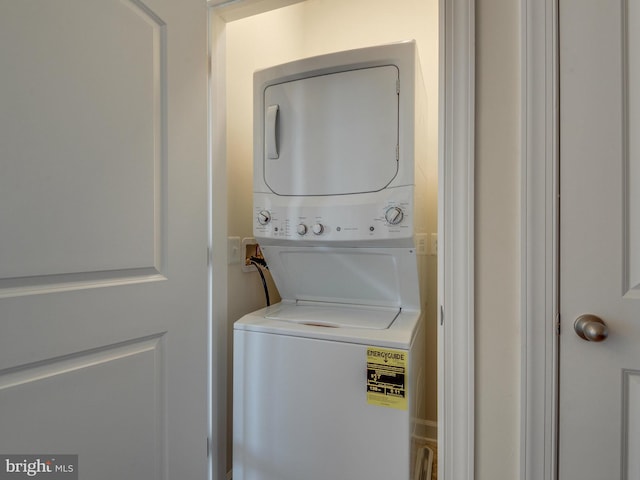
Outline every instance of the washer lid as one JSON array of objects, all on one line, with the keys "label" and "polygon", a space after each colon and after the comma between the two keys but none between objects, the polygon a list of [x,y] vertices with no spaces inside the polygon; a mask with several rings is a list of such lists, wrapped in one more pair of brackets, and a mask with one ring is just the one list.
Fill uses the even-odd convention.
[{"label": "washer lid", "polygon": [[334,328],[352,328],[375,329],[381,330],[389,328],[400,312],[400,308],[392,308],[365,306],[330,304],[325,304],[317,302],[298,302],[296,303],[282,303],[267,313],[264,317],[271,320],[277,320],[306,325]]},{"label": "washer lid", "polygon": [[271,273],[282,299],[291,302],[313,302],[325,304],[333,304],[390,308],[397,312],[399,308],[414,310],[420,310],[419,283],[415,250],[411,248],[364,248],[276,246],[269,245],[261,247]]}]

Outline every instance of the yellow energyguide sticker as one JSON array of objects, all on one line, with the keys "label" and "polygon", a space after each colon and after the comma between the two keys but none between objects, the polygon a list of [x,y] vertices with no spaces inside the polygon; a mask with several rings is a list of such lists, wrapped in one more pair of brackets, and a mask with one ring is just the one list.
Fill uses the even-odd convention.
[{"label": "yellow energyguide sticker", "polygon": [[408,378],[407,371],[408,351],[389,349],[368,346],[367,351],[367,404],[402,410],[407,410],[407,384]]}]

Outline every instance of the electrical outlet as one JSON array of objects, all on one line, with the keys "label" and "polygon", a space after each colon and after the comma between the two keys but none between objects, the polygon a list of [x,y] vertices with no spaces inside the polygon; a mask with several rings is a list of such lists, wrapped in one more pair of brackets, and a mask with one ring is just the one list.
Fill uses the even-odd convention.
[{"label": "electrical outlet", "polygon": [[430,242],[430,255],[434,255],[434,256],[438,254],[438,234],[436,233],[431,233]]},{"label": "electrical outlet", "polygon": [[227,252],[228,258],[228,264],[239,264],[240,262],[241,242],[240,237],[228,237],[228,248]]},{"label": "electrical outlet", "polygon": [[416,234],[415,237],[416,247],[416,251],[417,255],[427,255],[427,234],[422,233],[424,234]]}]

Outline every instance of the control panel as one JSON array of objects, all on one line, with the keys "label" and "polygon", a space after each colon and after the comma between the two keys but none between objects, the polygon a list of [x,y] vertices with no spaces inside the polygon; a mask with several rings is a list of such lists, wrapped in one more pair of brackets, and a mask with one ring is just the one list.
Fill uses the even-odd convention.
[{"label": "control panel", "polygon": [[360,196],[297,197],[293,202],[291,197],[282,197],[271,194],[254,193],[254,236],[264,239],[283,240],[305,242],[348,242],[411,238],[413,234],[413,187],[409,186]]}]

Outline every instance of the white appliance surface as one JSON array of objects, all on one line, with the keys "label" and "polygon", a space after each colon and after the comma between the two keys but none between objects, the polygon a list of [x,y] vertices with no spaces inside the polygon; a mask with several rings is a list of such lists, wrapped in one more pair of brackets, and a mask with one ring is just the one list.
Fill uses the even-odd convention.
[{"label": "white appliance surface", "polygon": [[419,310],[420,306],[415,250],[408,248],[329,248],[323,247],[269,246],[262,249],[283,299],[300,301],[304,300],[333,303],[390,307]]},{"label": "white appliance surface", "polygon": [[[314,305],[299,304],[285,300],[280,303],[248,314],[234,323],[235,332],[242,330],[281,335],[345,342],[352,344],[370,344],[388,348],[408,349],[417,333],[421,312],[411,310],[373,309],[367,307],[328,305]],[[391,322],[387,328],[380,328],[385,322]],[[323,309],[326,309],[327,316],[323,317]]]},{"label": "white appliance surface", "polygon": [[366,328],[382,330],[388,328],[401,311],[396,308],[338,305],[289,304],[281,303],[278,309],[265,315],[267,319],[287,321],[308,325],[335,328]]},{"label": "white appliance surface", "polygon": [[408,41],[329,54],[295,61],[257,71],[254,75],[254,235],[261,246],[295,244],[359,247],[412,247],[415,233],[426,233],[425,195],[428,186],[424,168],[426,157],[425,115],[426,101],[415,41]]},{"label": "white appliance surface", "polygon": [[[400,315],[388,329],[330,328],[267,319],[269,308],[253,313],[236,323],[234,335],[234,387],[233,480],[324,480],[328,479],[409,480],[414,446],[411,434],[417,406],[421,401],[419,380],[422,355],[418,347],[421,343],[418,313]],[[408,358],[407,391],[408,406],[406,410],[385,407],[367,402],[367,352],[371,347],[378,348],[380,344],[405,352]],[[388,342],[395,336],[397,343]]]},{"label": "white appliance surface", "polygon": [[414,167],[417,156],[423,156],[416,148],[415,125],[420,119],[418,103],[425,103],[417,50],[414,40],[332,53],[294,61],[254,72],[254,192],[291,196],[355,194],[414,184]]},{"label": "white appliance surface", "polygon": [[326,74],[270,85],[264,91],[265,138],[264,163],[264,180],[273,193],[280,195],[337,195],[377,191],[381,190],[393,180],[398,170],[397,154],[398,138],[398,103],[397,84],[399,72],[396,66],[388,65]]},{"label": "white appliance surface", "polygon": [[[314,57],[262,70],[254,74],[254,235],[261,246],[283,302],[249,314],[234,323],[233,480],[410,480],[415,447],[411,430],[421,404],[424,333],[414,233],[423,233],[423,193],[426,183],[420,170],[424,141],[419,107],[422,89],[415,42],[405,42]],[[379,363],[401,358],[400,364]]]}]

